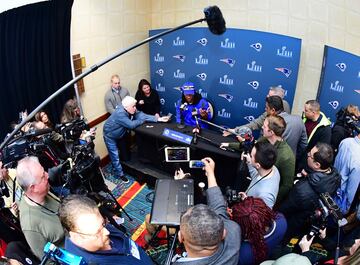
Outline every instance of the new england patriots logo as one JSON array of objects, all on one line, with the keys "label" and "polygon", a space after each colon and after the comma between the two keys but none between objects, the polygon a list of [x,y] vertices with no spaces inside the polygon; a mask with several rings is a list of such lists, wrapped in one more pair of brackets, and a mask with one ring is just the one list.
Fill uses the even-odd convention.
[{"label": "new england patriots logo", "polygon": [[290,69],[286,68],[275,68],[275,70],[276,70],[283,73],[287,78],[291,75],[292,71]]},{"label": "new england patriots logo", "polygon": [[174,55],[173,58],[180,60],[182,62],[184,62],[186,57],[185,55]]},{"label": "new england patriots logo", "polygon": [[163,43],[163,39],[161,38],[158,39],[154,42],[157,43],[160,47]]},{"label": "new england patriots logo", "polygon": [[255,119],[254,116],[246,116],[243,118],[249,122],[253,121]]},{"label": "new england patriots logo", "polygon": [[257,52],[260,52],[262,48],[262,44],[260,43],[253,43],[255,44],[251,44],[250,47],[254,48]]},{"label": "new england patriots logo", "polygon": [[207,74],[205,73],[199,73],[201,74],[197,74],[197,78],[198,77],[203,81],[205,81],[207,77]]},{"label": "new england patriots logo", "polygon": [[218,94],[218,96],[223,98],[227,100],[229,103],[233,100],[233,96],[229,94]]},{"label": "new england patriots logo", "polygon": [[338,108],[339,104],[339,102],[337,101],[331,101],[329,102],[328,102],[334,110]]},{"label": "new england patriots logo", "polygon": [[236,61],[234,59],[228,58],[223,58],[225,59],[220,59],[220,61],[225,63],[229,65],[231,67],[233,67],[234,66]]},{"label": "new england patriots logo", "polygon": [[181,87],[173,87],[173,89],[180,91],[181,91]]},{"label": "new england patriots logo", "polygon": [[360,90],[353,90],[356,92],[359,94],[360,94]]},{"label": "new england patriots logo", "polygon": [[339,69],[340,71],[344,72],[345,71],[347,66],[346,65],[345,63],[337,63],[336,65]]},{"label": "new england patriots logo", "polygon": [[197,43],[201,44],[202,46],[206,46],[208,42],[209,41],[205,38],[200,38],[202,39],[197,40]]},{"label": "new england patriots logo", "polygon": [[158,69],[156,72],[158,75],[163,76],[164,74],[164,70],[162,69]]},{"label": "new england patriots logo", "polygon": [[260,85],[258,81],[250,81],[252,82],[248,82],[248,86],[249,84],[253,89],[257,90],[255,89],[258,89],[259,85]]}]

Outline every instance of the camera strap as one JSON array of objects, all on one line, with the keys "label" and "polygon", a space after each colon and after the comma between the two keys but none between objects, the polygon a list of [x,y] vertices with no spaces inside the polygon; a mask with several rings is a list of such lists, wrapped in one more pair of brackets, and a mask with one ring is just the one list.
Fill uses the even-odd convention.
[{"label": "camera strap", "polygon": [[272,171],[270,171],[265,175],[255,182],[254,184],[249,187],[248,188],[245,192],[247,194],[250,190],[252,188],[258,183],[262,180],[269,176],[273,171],[273,169],[270,170]]},{"label": "camera strap", "polygon": [[46,210],[50,213],[54,215],[58,215],[58,212],[56,212],[50,209],[45,206],[38,203],[29,197],[25,194],[24,194],[29,200],[42,208]]}]

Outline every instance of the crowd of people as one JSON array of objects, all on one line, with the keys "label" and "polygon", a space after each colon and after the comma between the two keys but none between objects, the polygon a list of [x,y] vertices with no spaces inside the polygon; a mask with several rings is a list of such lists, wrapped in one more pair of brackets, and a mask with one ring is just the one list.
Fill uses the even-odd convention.
[{"label": "crowd of people", "polygon": [[[356,264],[360,262],[360,188],[360,140],[359,127],[353,124],[360,120],[359,108],[354,105],[345,106],[338,114],[333,127],[316,100],[308,100],[304,105],[303,117],[290,114],[290,108],[284,97],[284,89],[280,87],[271,87],[265,101],[265,112],[250,123],[226,130],[223,135],[236,134],[237,142],[223,143],[219,147],[229,147],[240,151],[239,160],[245,162],[249,172],[250,183],[244,190],[238,191],[238,201],[227,201],[217,183],[215,172],[215,161],[209,157],[202,159],[204,172],[207,178],[206,204],[198,204],[187,210],[181,217],[178,240],[183,247],[183,253],[174,256],[172,262],[176,264],[311,264],[329,262],[335,258],[336,239],[339,221],[347,220],[341,227],[339,264]],[[25,264],[29,260],[34,264],[39,264],[44,254],[44,245],[49,242],[85,259],[88,264],[154,264],[146,252],[124,233],[109,223],[109,217],[102,216],[96,202],[84,195],[68,195],[61,202],[50,192],[49,175],[51,168],[43,165],[41,157],[28,156],[17,162],[16,179],[23,192],[19,203],[12,206],[20,221],[22,234],[14,236],[14,240],[1,238],[8,246],[1,264],[16,264],[14,259]],[[129,182],[120,161],[129,159],[127,146],[131,130],[146,122],[169,122],[169,116],[162,116],[159,96],[146,79],[140,80],[135,97],[131,97],[128,89],[121,86],[119,75],[112,75],[109,88],[104,97],[105,108],[110,115],[104,124],[103,137],[111,162],[114,176],[125,183]],[[206,128],[207,124],[196,120],[195,115],[204,120],[210,120],[213,115],[211,104],[197,92],[193,83],[187,81],[181,88],[181,97],[176,104],[176,121],[194,127]],[[74,98],[65,103],[60,122],[67,124],[81,118],[79,106]],[[248,152],[243,152],[243,138],[239,133],[244,127],[260,131],[260,135]],[[39,130],[55,128],[45,110],[36,114],[34,122],[23,130],[33,127]],[[51,140],[66,160],[68,147],[63,135],[52,130]],[[335,220],[328,205],[320,200],[323,194],[330,196],[338,206],[345,219]],[[313,251],[315,242],[320,244],[327,254],[320,254]],[[2,168],[0,178],[4,181],[8,179],[8,171]],[[85,130],[78,138],[85,140],[89,133]],[[23,255],[17,258],[17,250],[21,246]]]}]

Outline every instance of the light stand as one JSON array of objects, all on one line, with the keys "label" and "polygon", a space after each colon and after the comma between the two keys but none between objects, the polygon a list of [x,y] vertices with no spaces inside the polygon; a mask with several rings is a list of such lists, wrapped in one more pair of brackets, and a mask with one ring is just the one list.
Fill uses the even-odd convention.
[{"label": "light stand", "polygon": [[96,64],[92,66],[84,72],[67,83],[51,95],[30,113],[9,135],[0,145],[0,152],[20,129],[35,116],[35,114],[41,110],[51,101],[57,96],[68,88],[73,85],[77,82],[107,63],[120,56],[136,48],[153,40],[178,30],[204,21],[207,21],[210,31],[219,35],[226,31],[225,22],[223,18],[222,14],[220,10],[217,6],[212,6],[204,9],[205,18],[198,19],[184,24],[179,26],[165,31],[150,37],[124,50],[118,52],[108,57]]}]

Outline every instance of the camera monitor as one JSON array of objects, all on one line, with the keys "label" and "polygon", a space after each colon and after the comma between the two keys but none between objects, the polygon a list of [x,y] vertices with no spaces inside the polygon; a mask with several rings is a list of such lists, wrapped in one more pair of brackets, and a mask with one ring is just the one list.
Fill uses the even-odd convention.
[{"label": "camera monitor", "polygon": [[190,159],[190,151],[189,147],[166,147],[165,150],[165,158],[166,162],[188,162]]}]

